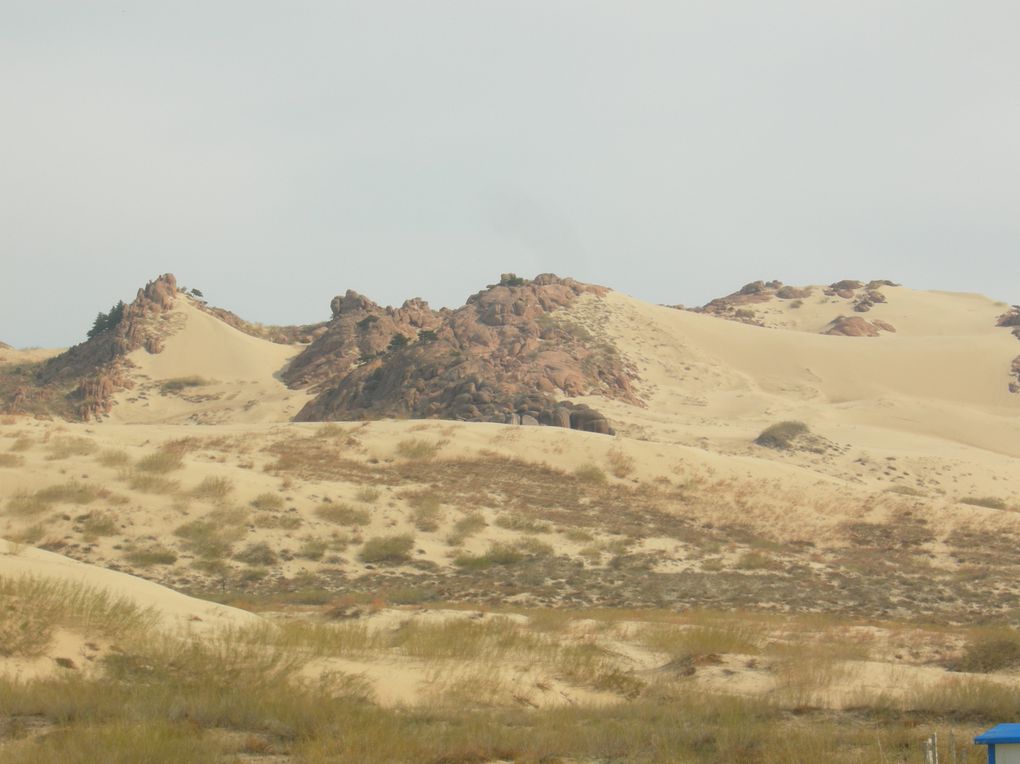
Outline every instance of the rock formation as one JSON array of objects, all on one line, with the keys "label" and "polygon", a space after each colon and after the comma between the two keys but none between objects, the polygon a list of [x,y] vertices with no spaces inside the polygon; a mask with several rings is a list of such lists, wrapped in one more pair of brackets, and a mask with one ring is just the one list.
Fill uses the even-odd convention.
[{"label": "rock formation", "polygon": [[550,425],[603,433],[612,432],[607,418],[588,407],[567,402],[562,399],[592,393],[639,403],[631,385],[632,375],[611,345],[597,342],[583,327],[559,320],[552,313],[571,304],[583,294],[604,294],[604,289],[544,273],[530,282],[505,273],[500,282],[472,296],[461,309],[433,311],[421,300],[407,301],[400,309],[382,308],[352,291],[333,300],[333,320],[327,330],[293,362],[285,378],[294,386],[311,385],[321,393],[296,416],[298,421],[373,418],[388,416]]},{"label": "rock formation", "polygon": [[858,316],[840,316],[829,324],[822,334],[839,336],[860,337],[875,337],[879,336],[880,331],[895,332],[895,328],[886,322],[880,320],[868,321]]},{"label": "rock formation", "polygon": [[168,329],[161,320],[173,306],[177,291],[176,280],[172,274],[165,274],[138,290],[135,300],[124,308],[123,316],[118,323],[40,365],[34,374],[33,384],[19,387],[1,404],[7,412],[18,413],[29,411],[35,399],[51,400],[60,397],[77,418],[89,420],[110,412],[113,393],[130,385],[124,370],[125,356],[135,349],[144,348],[149,352],[159,352],[162,348],[162,338]]}]

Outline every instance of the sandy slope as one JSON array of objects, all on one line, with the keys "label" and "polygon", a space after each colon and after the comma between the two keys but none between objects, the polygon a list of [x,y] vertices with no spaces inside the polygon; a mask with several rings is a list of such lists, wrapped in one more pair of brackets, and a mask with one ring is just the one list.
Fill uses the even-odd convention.
[{"label": "sandy slope", "polygon": [[748,444],[765,426],[784,419],[803,420],[816,432],[845,449],[845,456],[832,455],[826,464],[810,453],[785,455],[783,460],[849,480],[875,482],[886,480],[857,461],[869,454],[916,462],[905,479],[917,478],[936,489],[951,490],[952,478],[943,479],[936,474],[946,469],[956,474],[957,491],[1008,491],[1015,499],[1020,485],[1015,459],[1020,457],[1020,396],[1009,393],[1007,371],[1020,346],[1008,330],[994,326],[1002,307],[980,296],[917,292],[888,287],[889,303],[876,306],[867,316],[883,315],[904,330],[872,339],[810,334],[833,319],[846,301],[806,303],[796,312],[778,300],[768,306],[804,317],[800,328],[759,328],[700,314],[650,305],[616,292],[601,300],[588,299],[572,310],[573,317],[620,348],[639,370],[646,409],[593,399],[617,423],[621,433],[646,440],[699,445],[718,452],[772,459],[777,455]]},{"label": "sandy slope", "polygon": [[[111,423],[194,423],[286,421],[300,409],[307,397],[306,392],[289,390],[278,378],[279,373],[300,350],[299,346],[280,345],[245,334],[193,306],[187,298],[178,299],[170,319],[176,330],[166,338],[164,348],[159,354],[150,354],[141,348],[127,357],[134,366],[130,373],[136,387],[118,394],[110,419]],[[198,377],[202,383],[171,393],[161,392],[163,382],[188,377]]]},{"label": "sandy slope", "polygon": [[202,631],[230,625],[256,624],[260,619],[252,613],[187,596],[149,581],[124,573],[81,562],[47,551],[0,540],[0,576],[10,577],[28,575],[63,580],[106,589],[115,594],[132,600],[142,607],[154,606],[160,614],[162,628],[173,631]]},{"label": "sandy slope", "polygon": [[[1020,345],[1009,331],[994,326],[1002,307],[980,296],[922,292],[888,287],[888,303],[876,305],[865,317],[886,320],[899,330],[876,338],[833,337],[817,333],[848,307],[846,301],[815,294],[797,308],[779,300],[752,306],[773,328],[762,328],[644,303],[620,293],[582,299],[566,314],[624,353],[638,370],[644,408],[598,398],[589,402],[610,416],[621,437],[613,438],[558,429],[444,422],[383,421],[342,428],[356,444],[336,452],[370,469],[400,462],[399,443],[418,439],[441,444],[440,460],[517,458],[569,474],[585,463],[608,469],[616,452],[633,461],[632,472],[609,480],[619,487],[689,485],[692,498],[681,511],[700,522],[746,524],[771,538],[839,545],[844,522],[887,520],[889,489],[916,492],[911,508],[944,533],[956,528],[1020,530],[1018,513],[957,503],[964,497],[994,497],[1020,507],[1020,396],[1007,392],[1007,370]],[[352,578],[372,572],[354,554],[360,538],[403,532],[415,533],[416,556],[448,571],[457,553],[482,554],[491,543],[512,542],[521,535],[496,523],[503,506],[480,485],[477,506],[443,505],[439,531],[416,531],[407,486],[383,486],[375,503],[359,503],[360,482],[282,476],[273,472],[274,446],[316,434],[321,426],[288,423],[307,393],[288,390],[276,376],[299,348],[274,344],[241,333],[181,299],[162,353],[132,353],[134,388],[119,394],[111,418],[97,425],[64,425],[16,417],[0,422],[0,452],[13,454],[0,470],[0,534],[40,534],[39,543],[70,544],[69,553],[99,564],[122,564],[125,543],[179,543],[174,528],[226,506],[250,510],[253,498],[277,492],[301,525],[292,531],[246,524],[237,546],[262,542],[288,552],[273,569],[286,577],[309,575],[327,566]],[[32,549],[0,557],[0,575],[16,571],[50,572],[116,587],[160,608],[170,624],[229,621],[234,615],[136,578]],[[338,530],[315,513],[326,499],[368,509],[370,520],[358,530],[343,529],[353,546],[324,563],[292,555],[307,538],[328,538]],[[170,440],[196,439],[164,492],[135,490],[124,472]],[[37,515],[12,513],[6,500],[72,480],[102,487],[106,492],[85,507],[55,506]],[[804,421],[823,441],[820,451],[778,452],[752,444],[762,428],[787,418]],[[645,538],[634,549],[667,553],[660,567],[681,571],[699,563],[675,538]],[[456,550],[445,541],[453,522],[466,511],[481,511],[489,525]],[[143,572],[175,586],[193,585],[197,577],[189,555],[182,554],[176,565]],[[117,519],[117,534],[87,539],[75,525],[86,512],[106,513]],[[576,541],[557,531],[544,536],[560,552],[577,555],[585,544],[611,543],[614,537],[597,530],[592,542]],[[67,436],[88,440],[93,452],[54,459],[51,446]],[[216,501],[194,497],[203,479],[223,479],[229,492]],[[204,383],[164,394],[164,381],[199,376]],[[938,542],[928,549],[938,564],[956,565]],[[120,465],[103,465],[102,452],[124,452]],[[719,559],[730,565],[742,549],[719,551]],[[392,687],[395,701],[406,691]]]}]

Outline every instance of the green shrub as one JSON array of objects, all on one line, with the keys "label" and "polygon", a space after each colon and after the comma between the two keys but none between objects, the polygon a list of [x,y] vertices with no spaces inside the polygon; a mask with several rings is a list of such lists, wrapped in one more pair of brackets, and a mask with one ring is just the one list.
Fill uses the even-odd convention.
[{"label": "green shrub", "polygon": [[245,549],[235,554],[234,559],[250,565],[257,565],[261,566],[272,565],[278,561],[278,557],[274,550],[265,542],[259,542],[257,543],[249,544]]},{"label": "green shrub", "polygon": [[160,391],[164,394],[178,392],[187,388],[204,386],[212,383],[211,381],[199,376],[192,375],[164,380],[161,384]]},{"label": "green shrub", "polygon": [[483,515],[479,512],[473,512],[466,515],[456,522],[453,527],[453,531],[447,539],[447,543],[453,546],[458,546],[464,543],[467,538],[477,533],[488,525]]},{"label": "green shrub", "polygon": [[796,439],[808,433],[809,429],[805,423],[798,421],[784,421],[769,426],[758,435],[754,442],[762,446],[775,449],[788,449],[792,447]]},{"label": "green shrub", "polygon": [[329,543],[323,539],[309,537],[304,540],[301,546],[297,550],[296,555],[302,558],[312,560],[318,560],[322,558],[329,547]]},{"label": "green shrub", "polygon": [[505,529],[528,533],[548,533],[552,532],[552,526],[548,523],[517,515],[507,513],[503,513],[498,516],[495,521],[496,525]]},{"label": "green shrub", "polygon": [[367,540],[357,555],[362,562],[369,563],[398,564],[409,561],[415,538],[409,534],[374,537]]},{"label": "green shrub", "polygon": [[487,552],[481,555],[460,555],[454,560],[454,564],[458,567],[471,570],[481,570],[496,566],[507,566],[516,564],[526,559],[527,555],[516,546],[499,543],[493,543]]},{"label": "green shrub", "polygon": [[238,540],[245,532],[243,525],[246,519],[243,512],[233,510],[214,512],[205,518],[193,520],[178,527],[173,533],[179,537],[187,550],[206,560],[218,560],[230,554],[233,542]]},{"label": "green shrub", "polygon": [[87,336],[90,340],[99,334],[117,326],[121,322],[125,308],[125,303],[119,300],[111,309],[108,313],[99,312],[96,317],[92,326],[87,332]]},{"label": "green shrub", "polygon": [[438,530],[442,516],[441,504],[435,495],[428,493],[410,495],[409,500],[412,506],[412,522],[419,531],[430,532]]},{"label": "green shrub", "polygon": [[175,563],[178,558],[177,554],[173,551],[163,546],[155,544],[145,547],[134,547],[128,550],[124,556],[127,561],[139,567],[147,567],[153,565],[167,565]]},{"label": "green shrub", "polygon": [[371,515],[367,510],[355,508],[343,503],[323,503],[315,510],[315,514],[323,520],[345,526],[366,525],[371,521]]},{"label": "green shrub", "polygon": [[91,512],[81,518],[81,526],[83,535],[87,537],[110,536],[117,534],[119,530],[115,517],[107,513]]}]

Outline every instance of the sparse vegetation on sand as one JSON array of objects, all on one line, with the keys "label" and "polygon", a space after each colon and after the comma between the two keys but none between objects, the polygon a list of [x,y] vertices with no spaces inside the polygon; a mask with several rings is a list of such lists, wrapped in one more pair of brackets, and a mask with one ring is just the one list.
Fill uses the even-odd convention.
[{"label": "sparse vegetation on sand", "polygon": [[[848,665],[886,649],[871,627],[837,620],[704,612],[531,610],[486,616],[469,612],[432,621],[408,611],[392,611],[386,628],[364,618],[333,623],[306,615],[252,627],[226,629],[202,639],[162,635],[154,630],[151,614],[91,589],[38,582],[0,581],[0,599],[28,597],[45,604],[27,638],[16,642],[19,654],[38,655],[49,627],[89,625],[89,633],[117,637],[119,648],[105,652],[88,673],[77,667],[31,681],[0,677],[0,746],[6,762],[217,762],[266,757],[278,762],[357,761],[365,764],[474,761],[761,762],[772,764],[919,761],[921,741],[937,730],[944,759],[979,764],[982,754],[968,740],[985,725],[1020,712],[1014,689],[994,682],[963,678],[913,684],[900,678],[896,691],[859,690],[845,710],[832,697],[834,677],[853,678]],[[380,702],[371,679],[324,668],[333,657],[420,671],[430,689],[415,702],[395,709]],[[938,628],[908,632],[890,623],[888,637],[926,650],[945,641]],[[763,682],[759,689],[735,695],[711,683],[723,674]],[[632,655],[643,655],[646,668],[636,668]],[[19,732],[29,720],[38,734]]]},{"label": "sparse vegetation on sand", "polygon": [[399,564],[409,561],[415,538],[409,534],[397,534],[399,535],[381,536],[369,538],[358,553],[358,557],[362,562],[382,564]]},{"label": "sparse vegetation on sand", "polygon": [[352,507],[345,503],[331,503],[322,503],[314,512],[319,518],[335,524],[347,526],[367,525],[371,519],[371,515],[368,510]]},{"label": "sparse vegetation on sand", "polygon": [[1001,498],[988,496],[984,497],[977,497],[970,496],[959,499],[961,503],[987,508],[1003,510],[1008,508],[1007,502]]},{"label": "sparse vegetation on sand", "polygon": [[211,384],[210,380],[204,378],[196,375],[178,377],[165,380],[161,383],[160,389],[163,394],[176,393],[188,388],[205,386]]}]

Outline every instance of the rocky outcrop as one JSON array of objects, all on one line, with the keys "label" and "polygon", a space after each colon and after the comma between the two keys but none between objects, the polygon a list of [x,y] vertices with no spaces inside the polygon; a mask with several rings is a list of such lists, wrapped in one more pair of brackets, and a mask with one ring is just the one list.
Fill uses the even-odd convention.
[{"label": "rocky outcrop", "polygon": [[1,341],[0,342],[0,350],[13,350],[13,347]]},{"label": "rocky outcrop", "polygon": [[528,281],[506,273],[498,283],[472,296],[461,309],[432,311],[420,300],[407,301],[400,309],[382,308],[353,291],[333,300],[334,317],[328,330],[298,357],[286,374],[293,385],[312,385],[322,392],[295,417],[300,421],[379,418],[387,416],[551,425],[601,433],[612,432],[607,418],[592,409],[562,400],[574,396],[598,394],[639,403],[631,385],[633,375],[611,345],[597,341],[585,328],[557,318],[554,313],[586,294],[602,294],[607,290],[547,274]]},{"label": "rocky outcrop", "polygon": [[138,290],[134,302],[125,306],[121,319],[114,325],[42,364],[34,373],[31,387],[23,386],[1,403],[5,410],[22,414],[32,401],[62,399],[74,416],[85,420],[97,418],[109,412],[113,394],[131,384],[124,372],[125,355],[139,348],[155,353],[161,351],[163,337],[168,330],[162,319],[173,306],[177,295],[177,282],[172,274],[165,274]]},{"label": "rocky outcrop", "polygon": [[310,387],[321,390],[349,373],[359,364],[368,363],[385,355],[391,346],[400,347],[423,339],[428,342],[448,311],[432,311],[424,300],[416,299],[408,300],[400,308],[382,307],[354,291],[349,289],[344,295],[335,297],[331,302],[332,318],[313,341],[289,366],[284,374],[284,380],[292,387]]},{"label": "rocky outcrop", "polygon": [[[754,308],[755,304],[764,304],[774,299],[785,300],[802,300],[810,296],[815,290],[811,287],[797,287],[785,285],[779,280],[750,282],[735,293],[713,300],[701,307],[692,310],[743,323],[760,326],[766,325]],[[854,312],[867,312],[876,304],[886,302],[886,296],[880,291],[883,286],[897,286],[894,282],[886,280],[876,280],[868,282],[847,279],[835,282],[822,289],[827,297],[836,297],[850,301]]]},{"label": "rocky outcrop", "polygon": [[1010,310],[998,317],[996,325],[1000,327],[1020,327],[1020,306],[1012,306]]},{"label": "rocky outcrop", "polygon": [[879,337],[880,331],[895,332],[895,328],[886,322],[879,320],[870,322],[858,316],[840,316],[829,324],[822,334],[829,335],[855,337]]}]

